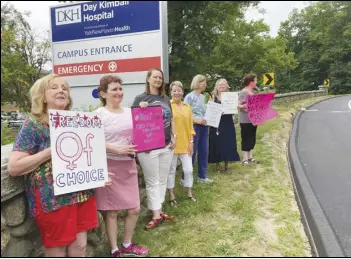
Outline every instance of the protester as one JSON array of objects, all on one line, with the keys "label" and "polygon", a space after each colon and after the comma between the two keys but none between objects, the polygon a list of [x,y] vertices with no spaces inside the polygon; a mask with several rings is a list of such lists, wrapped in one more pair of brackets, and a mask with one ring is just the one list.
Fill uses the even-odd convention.
[{"label": "protester", "polygon": [[243,84],[244,88],[242,90],[239,94],[239,103],[238,107],[239,113],[239,119],[241,130],[241,139],[242,137],[241,145],[243,153],[243,159],[242,164],[247,166],[250,162],[255,163],[259,163],[253,156],[253,152],[256,142],[256,138],[257,126],[255,126],[250,122],[247,109],[246,101],[248,96],[255,95],[254,90],[257,84],[257,76],[254,74],[250,74],[244,77]]},{"label": "protester", "polygon": [[146,230],[150,230],[155,228],[165,220],[171,220],[174,218],[166,214],[162,211],[162,204],[164,203],[167,186],[167,180],[175,146],[176,141],[175,128],[171,107],[170,100],[165,94],[164,75],[162,71],[156,68],[153,68],[148,71],[146,79],[146,88],[144,93],[137,96],[132,105],[144,108],[150,105],[161,105],[163,112],[164,129],[165,139],[165,147],[160,149],[149,151],[151,152],[140,152],[137,156],[143,172],[146,185],[147,198],[148,202],[148,207],[152,212],[152,220],[145,226]]},{"label": "protester", "polygon": [[182,102],[182,100],[184,93],[182,82],[177,81],[170,83],[170,87],[172,99],[171,101],[173,116],[175,122],[176,128],[176,148],[175,148],[172,162],[168,178],[168,188],[170,199],[170,206],[176,206],[177,204],[174,193],[175,179],[178,157],[181,161],[184,175],[184,180],[182,180],[182,186],[187,189],[187,196],[189,200],[196,202],[196,200],[193,196],[192,192],[193,180],[193,167],[192,163],[193,145],[193,137],[195,133],[193,126],[192,112],[190,106]]},{"label": "protester", "polygon": [[198,182],[203,183],[212,183],[214,180],[209,179],[207,175],[208,157],[208,126],[206,126],[206,120],[204,119],[206,110],[205,97],[202,93],[206,90],[206,77],[202,75],[196,75],[193,79],[191,85],[192,92],[185,96],[184,103],[189,105],[192,109],[193,116],[194,128],[196,134],[194,140],[194,151],[192,159],[192,163],[194,164],[197,156],[198,164]]},{"label": "protester", "polygon": [[[209,134],[209,154],[208,163],[215,163],[218,165],[216,167],[218,171],[228,171],[228,162],[240,161],[239,155],[237,151],[236,132],[232,114],[223,114],[221,117],[220,123],[218,128],[210,127]],[[229,91],[229,87],[226,79],[217,79],[215,86],[212,98],[214,102],[221,104],[222,97],[221,93]],[[220,169],[219,163],[224,161],[224,169]]]},{"label": "protester", "polygon": [[[140,201],[139,194],[138,175],[135,157],[135,147],[133,144],[133,126],[131,108],[121,107],[124,94],[122,84],[122,80],[116,76],[108,75],[101,78],[98,90],[103,107],[99,108],[95,111],[101,113],[104,126],[107,152],[107,163],[108,169],[112,174],[111,178],[113,185],[107,188],[100,188],[96,189],[97,209],[103,212],[107,236],[111,247],[111,253],[112,257],[121,257],[121,255],[146,255],[149,251],[145,248],[132,242],[132,238],[138,218],[140,210]],[[117,234],[118,230],[117,217],[119,210],[127,210],[128,213],[124,221],[124,239],[119,251],[117,244]]]},{"label": "protester", "polygon": [[[12,176],[24,176],[25,191],[29,208],[29,212],[30,216],[34,217],[40,231],[44,248],[44,253],[46,257],[65,257],[67,252],[68,257],[84,257],[86,253],[87,235],[87,231],[98,227],[98,221],[95,195],[94,190],[89,190],[64,194],[55,197],[54,193],[50,141],[50,133],[48,109],[65,110],[70,110],[72,104],[72,100],[70,96],[70,90],[67,82],[57,75],[51,74],[37,80],[30,90],[31,102],[31,116],[24,121],[20,130],[16,137],[13,147],[13,151],[9,159],[8,170]],[[110,185],[109,181],[106,185]]]}]

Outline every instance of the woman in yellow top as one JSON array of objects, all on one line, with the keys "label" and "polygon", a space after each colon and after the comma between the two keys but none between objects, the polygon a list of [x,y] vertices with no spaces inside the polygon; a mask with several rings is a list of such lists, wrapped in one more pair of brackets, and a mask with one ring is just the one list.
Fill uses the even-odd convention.
[{"label": "woman in yellow top", "polygon": [[187,196],[191,201],[196,202],[196,200],[193,196],[192,192],[193,180],[193,167],[192,163],[193,145],[193,137],[195,134],[193,127],[192,111],[190,106],[182,102],[182,100],[184,93],[182,82],[176,81],[171,83],[170,87],[172,99],[171,102],[173,117],[175,122],[176,130],[176,144],[168,178],[167,185],[170,197],[170,205],[174,206],[177,204],[173,190],[175,185],[175,178],[178,159],[180,159],[183,167],[184,178],[181,182],[182,186],[187,189]]}]

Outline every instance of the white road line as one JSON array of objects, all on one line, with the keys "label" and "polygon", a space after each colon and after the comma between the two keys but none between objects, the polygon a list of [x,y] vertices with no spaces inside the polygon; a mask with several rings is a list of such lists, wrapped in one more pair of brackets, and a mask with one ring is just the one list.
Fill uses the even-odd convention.
[{"label": "white road line", "polygon": [[351,99],[348,104],[350,111],[351,109]]},{"label": "white road line", "polygon": [[318,111],[318,109],[311,109],[309,110],[305,110],[308,111]]},{"label": "white road line", "polygon": [[351,113],[351,111],[331,111],[331,113]]}]

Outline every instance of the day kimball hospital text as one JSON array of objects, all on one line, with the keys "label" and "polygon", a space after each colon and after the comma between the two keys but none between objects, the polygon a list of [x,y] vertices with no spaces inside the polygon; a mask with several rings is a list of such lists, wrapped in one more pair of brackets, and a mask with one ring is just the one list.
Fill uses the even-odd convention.
[{"label": "day kimball hospital text", "polygon": [[[83,8],[83,12],[92,11],[96,11],[98,6],[99,6],[99,10],[116,7],[129,5],[129,1],[101,1],[97,3],[91,3],[83,4],[82,6]],[[81,6],[76,5],[76,9],[62,10],[58,9],[56,13],[56,24],[59,25],[60,23],[68,18],[69,20],[79,22],[81,21]],[[115,18],[114,11],[115,10],[112,10],[108,12],[103,11],[102,13],[94,14],[86,14],[82,15],[83,19],[83,22],[99,21],[102,20],[111,19]],[[70,18],[67,17],[72,17]]]}]

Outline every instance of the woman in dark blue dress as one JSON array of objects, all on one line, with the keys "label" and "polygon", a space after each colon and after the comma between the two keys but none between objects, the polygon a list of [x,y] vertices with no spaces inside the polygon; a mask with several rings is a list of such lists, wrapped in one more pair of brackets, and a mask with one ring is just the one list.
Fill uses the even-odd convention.
[{"label": "woman in dark blue dress", "polygon": [[[209,150],[208,163],[217,163],[217,170],[222,170],[219,165],[220,162],[224,162],[224,171],[228,171],[228,162],[240,161],[239,155],[237,151],[236,132],[235,128],[232,114],[223,114],[221,118],[220,123],[218,129],[210,126],[209,137]],[[228,91],[229,87],[226,79],[220,79],[216,81],[213,98],[212,100],[217,103],[221,103],[221,93]]]}]

